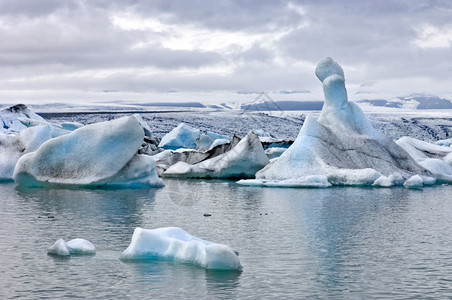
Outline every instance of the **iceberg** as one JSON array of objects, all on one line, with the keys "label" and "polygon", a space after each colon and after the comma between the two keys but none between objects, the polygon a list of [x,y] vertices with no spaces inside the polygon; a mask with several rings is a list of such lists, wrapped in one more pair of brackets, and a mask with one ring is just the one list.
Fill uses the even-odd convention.
[{"label": "iceberg", "polygon": [[200,134],[200,138],[199,136],[196,140],[196,150],[199,151],[203,152],[209,149],[214,140],[213,138],[205,134]]},{"label": "iceberg", "polygon": [[220,155],[229,151],[239,143],[240,139],[236,136],[229,142],[224,144],[220,144],[215,146],[211,145],[211,149],[204,152],[196,151],[192,149],[165,150],[153,156],[154,160],[155,160],[158,174],[161,175],[171,166],[179,162],[185,162],[189,164],[195,164],[203,161]]},{"label": "iceberg", "polygon": [[0,110],[0,119],[2,126],[0,129],[0,132],[7,133],[17,133],[26,128],[29,127],[38,125],[49,124],[46,120],[29,109],[26,105],[22,104],[19,104]]},{"label": "iceberg", "polygon": [[0,133],[0,180],[12,180],[15,166],[20,157],[27,153],[29,153],[37,150],[41,144],[48,140],[68,133],[69,131],[50,125],[37,125],[37,126],[26,128],[15,134],[10,134]]},{"label": "iceberg", "polygon": [[61,256],[80,255],[92,255],[96,253],[96,249],[94,245],[90,241],[80,238],[76,238],[66,242],[62,239],[57,240],[53,245],[49,247],[47,253],[49,254]]},{"label": "iceberg", "polygon": [[256,180],[238,182],[245,185],[268,184],[284,186],[297,186],[298,181],[300,187],[313,186],[327,186],[325,179],[332,185],[383,186],[400,185],[414,175],[418,175],[425,179],[424,184],[432,182],[433,174],[420,165],[403,149],[393,141],[377,132],[370,123],[360,108],[354,103],[348,101],[344,73],[340,65],[330,58],[326,58],[319,63],[315,72],[317,77],[322,83],[325,97],[323,109],[317,120],[311,116],[307,117],[294,143],[278,158],[256,173]]},{"label": "iceberg", "polygon": [[139,154],[143,154],[152,155],[156,153],[158,153],[158,147],[159,141],[157,137],[155,137],[148,123],[144,120],[143,119],[140,114],[133,114],[133,115],[138,121],[141,127],[143,128],[145,136],[141,147],[138,151]]},{"label": "iceberg", "polygon": [[201,266],[207,269],[224,270],[241,270],[242,268],[237,252],[233,250],[227,245],[215,243],[198,238],[177,227],[167,227],[165,228],[159,228],[151,230],[139,228],[135,228],[130,244],[127,249],[123,251],[120,258],[123,260],[144,260],[161,259],[174,260],[193,264]]},{"label": "iceberg", "polygon": [[184,123],[180,123],[177,127],[172,130],[162,138],[158,146],[165,149],[175,150],[181,148],[191,149],[195,149],[197,145],[196,144],[196,140],[202,135],[199,129],[192,128]]},{"label": "iceberg", "polygon": [[439,182],[445,182],[452,183],[452,148],[450,147],[430,143],[409,137],[403,137],[396,141],[397,144],[404,149],[423,167],[433,173]]},{"label": "iceberg", "polygon": [[196,164],[191,164],[180,161],[168,168],[163,174],[163,176],[171,177],[194,178],[253,178],[256,172],[268,164],[269,160],[257,135],[250,131],[234,148],[227,152],[212,158],[204,160]]},{"label": "iceberg", "polygon": [[13,179],[19,185],[36,187],[53,186],[85,186],[100,187],[104,186],[115,187],[159,187],[163,185],[156,172],[154,160],[149,156],[136,153],[143,143],[144,131],[135,117],[131,116],[104,122],[88,125],[75,130],[68,134],[51,139],[44,143],[34,152],[26,154],[19,159],[14,170]]}]

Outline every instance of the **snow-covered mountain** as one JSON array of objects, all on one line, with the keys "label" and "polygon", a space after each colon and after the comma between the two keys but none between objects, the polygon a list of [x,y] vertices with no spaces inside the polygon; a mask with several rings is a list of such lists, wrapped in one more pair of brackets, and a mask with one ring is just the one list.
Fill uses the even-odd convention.
[{"label": "snow-covered mountain", "polygon": [[399,97],[390,100],[382,99],[365,99],[357,101],[359,103],[366,103],[372,106],[384,107],[399,108],[424,109],[452,109],[452,101],[435,95],[429,94],[412,94],[407,96]]}]

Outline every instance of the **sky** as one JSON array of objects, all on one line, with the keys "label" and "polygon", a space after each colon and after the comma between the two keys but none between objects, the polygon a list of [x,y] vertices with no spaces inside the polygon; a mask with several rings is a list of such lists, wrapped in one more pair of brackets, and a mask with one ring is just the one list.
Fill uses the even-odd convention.
[{"label": "sky", "polygon": [[314,74],[317,63],[325,57],[331,57],[343,66],[349,96],[351,100],[403,96],[413,93],[430,93],[452,99],[452,0],[389,0],[295,1],[271,0],[149,0],[15,0],[0,2],[0,103],[102,102],[131,101],[151,102],[155,101],[250,102],[262,91],[275,100],[323,100],[321,84]]}]

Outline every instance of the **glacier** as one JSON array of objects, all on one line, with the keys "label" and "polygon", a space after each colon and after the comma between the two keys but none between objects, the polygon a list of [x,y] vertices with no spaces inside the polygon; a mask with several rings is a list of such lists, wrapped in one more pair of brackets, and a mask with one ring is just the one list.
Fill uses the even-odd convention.
[{"label": "glacier", "polygon": [[120,257],[123,261],[134,260],[141,260],[164,259],[190,263],[201,266],[207,269],[222,270],[241,270],[242,268],[238,255],[233,249],[226,245],[203,240],[188,233],[182,229],[177,227],[171,227],[159,228],[150,230],[137,227],[134,231],[130,244],[127,249],[123,251]]},{"label": "glacier", "polygon": [[76,238],[66,242],[62,239],[57,240],[53,245],[48,248],[47,253],[49,254],[61,256],[80,255],[92,255],[96,253],[96,249],[94,245],[89,241],[85,239],[80,238]]},{"label": "glacier", "polygon": [[257,135],[251,131],[229,151],[215,157],[207,159],[195,164],[191,164],[181,161],[178,162],[169,167],[162,175],[168,177],[193,178],[254,178],[256,172],[268,164],[269,160]]},{"label": "glacier", "polygon": [[56,186],[115,187],[119,188],[126,187],[138,188],[145,187],[158,187],[163,186],[163,182],[158,178],[153,157],[137,153],[143,142],[144,136],[144,131],[138,119],[134,116],[130,116],[108,121],[87,125],[75,130],[68,134],[51,139],[42,144],[36,151],[23,155],[18,161],[14,170],[13,179],[19,185],[37,187]]},{"label": "glacier", "polygon": [[376,131],[357,104],[349,102],[345,85],[345,77],[342,67],[332,59],[328,57],[320,62],[315,71],[317,77],[322,82],[325,99],[323,108],[317,120],[311,116],[307,117],[294,143],[278,158],[256,173],[256,180],[240,180],[238,184],[249,185],[257,185],[303,187],[326,187],[332,185],[370,186],[377,186],[386,187],[396,185],[401,185],[407,180],[418,174],[424,185],[435,183],[435,175],[415,161],[404,149],[388,138]]}]

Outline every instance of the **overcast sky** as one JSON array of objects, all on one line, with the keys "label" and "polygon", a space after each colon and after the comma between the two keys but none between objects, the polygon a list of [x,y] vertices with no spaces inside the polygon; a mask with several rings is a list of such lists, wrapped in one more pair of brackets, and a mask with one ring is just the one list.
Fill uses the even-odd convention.
[{"label": "overcast sky", "polygon": [[385,94],[404,95],[415,92],[425,92],[446,96],[452,95],[452,0],[396,0],[290,1],[268,0],[160,0],[144,1],[132,0],[15,0],[0,2],[0,103],[24,102],[29,103],[60,101],[105,101],[120,100],[161,101],[167,100],[232,101],[253,93],[265,91],[275,99],[283,98],[321,100],[321,84],[314,74],[315,65],[326,56],[333,57],[344,69],[350,98],[355,99]]}]

